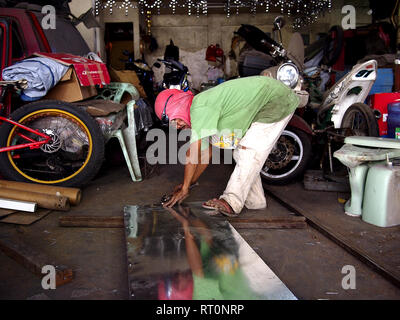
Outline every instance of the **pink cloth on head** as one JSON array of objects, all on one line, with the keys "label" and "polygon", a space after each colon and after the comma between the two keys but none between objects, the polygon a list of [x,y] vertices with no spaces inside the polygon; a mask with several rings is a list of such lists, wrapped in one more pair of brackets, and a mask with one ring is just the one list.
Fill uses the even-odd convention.
[{"label": "pink cloth on head", "polygon": [[185,92],[180,90],[174,89],[167,89],[158,94],[155,103],[155,111],[158,118],[161,119],[162,115],[167,100],[171,95],[171,97],[168,101],[166,109],[166,113],[169,119],[170,120],[181,119],[191,127],[190,109],[194,95],[189,91]]}]

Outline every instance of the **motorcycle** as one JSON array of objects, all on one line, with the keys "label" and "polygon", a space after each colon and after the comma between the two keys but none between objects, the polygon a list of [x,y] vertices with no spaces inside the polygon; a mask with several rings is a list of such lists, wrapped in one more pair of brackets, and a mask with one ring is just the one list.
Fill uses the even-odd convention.
[{"label": "motorcycle", "polygon": [[[299,116],[295,114],[290,121],[270,154],[261,172],[261,176],[265,182],[273,184],[285,184],[301,176],[306,169],[312,154],[312,148],[311,144],[313,132],[310,126]],[[270,67],[262,72],[262,75],[270,76],[286,84],[297,93],[303,106],[308,100],[308,93],[301,89],[302,85],[302,78],[300,74],[304,58],[304,49],[300,50],[303,41],[299,33],[293,35],[287,51],[282,45],[274,40],[258,28],[250,25],[242,25],[236,33],[246,40],[254,49],[269,55],[273,59],[269,59]],[[275,20],[274,25],[274,29],[279,32],[285,22],[280,18]]]},{"label": "motorcycle", "polygon": [[[188,75],[189,75],[188,68],[180,62],[170,59],[162,60],[164,59],[156,59],[165,65],[165,72],[163,77],[162,88],[165,89],[176,89],[185,91],[185,92],[189,90]],[[155,67],[159,68],[162,66],[157,61],[154,65]]]},{"label": "motorcycle", "polygon": [[[370,107],[364,103],[376,78],[377,64],[375,59],[355,65],[349,73],[323,94],[322,103],[307,103],[303,115],[312,115],[307,123],[302,119],[306,125],[303,132],[308,133],[308,137],[318,136],[331,151],[331,141],[339,141],[348,135],[357,135],[378,136],[378,127],[375,115]],[[275,41],[256,27],[244,25],[236,32],[241,36],[255,49],[270,55],[273,59],[271,67],[263,71],[262,74],[275,78],[289,86],[297,93],[302,92],[301,88],[304,84],[304,78],[310,77],[304,71],[304,46],[301,36],[295,32],[286,51],[282,44],[281,29],[284,24],[283,17],[277,17],[274,23],[274,33],[278,32],[280,36],[280,42]],[[279,164],[282,171],[275,175],[274,166],[269,162],[275,153],[281,154],[279,150],[283,147],[281,137],[271,154],[261,174],[268,183],[284,184],[299,176],[304,172],[311,155],[311,146],[310,153],[303,158],[303,164],[296,154],[291,160],[301,163],[293,173],[285,163],[290,164],[290,154],[286,154],[286,161]],[[293,129],[293,122],[300,117],[296,113],[285,130]],[[330,64],[334,61],[334,57],[324,49],[323,56],[327,56]],[[332,48],[337,58],[337,42]],[[319,71],[324,69],[327,65],[319,65]],[[330,167],[332,173],[332,160],[330,156]],[[321,157],[321,164],[325,156],[324,153]],[[306,139],[303,144],[309,145]],[[284,131],[283,136],[288,134]]]},{"label": "motorcycle", "polygon": [[126,50],[122,53],[129,58],[122,61],[125,62],[125,70],[131,70],[135,71],[146,94],[148,100],[151,105],[155,105],[154,104],[156,98],[156,95],[154,91],[154,73],[152,69],[145,61],[141,60],[134,60],[134,53]]}]

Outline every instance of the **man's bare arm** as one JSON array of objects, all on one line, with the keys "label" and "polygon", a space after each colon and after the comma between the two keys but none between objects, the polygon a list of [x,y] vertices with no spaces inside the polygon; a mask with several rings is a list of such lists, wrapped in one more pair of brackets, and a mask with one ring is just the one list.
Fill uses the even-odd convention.
[{"label": "man's bare arm", "polygon": [[176,189],[171,198],[168,202],[163,205],[169,207],[174,206],[177,202],[180,203],[189,195],[189,189],[192,180],[195,175],[199,160],[199,156],[201,147],[201,139],[191,144],[186,154],[186,161],[184,171],[184,180],[181,188]]}]

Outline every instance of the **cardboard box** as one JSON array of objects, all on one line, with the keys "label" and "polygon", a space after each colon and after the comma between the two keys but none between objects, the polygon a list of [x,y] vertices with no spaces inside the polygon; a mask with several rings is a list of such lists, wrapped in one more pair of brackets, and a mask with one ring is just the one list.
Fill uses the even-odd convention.
[{"label": "cardboard box", "polygon": [[105,64],[74,55],[59,53],[36,53],[35,55],[52,59],[69,67],[68,71],[66,73],[60,80],[55,87],[51,89],[45,97],[45,99],[52,99],[70,102],[75,102],[89,98],[97,95],[96,85],[103,86],[110,83],[110,77]]},{"label": "cardboard box", "polygon": [[52,88],[44,98],[44,99],[59,100],[67,102],[75,102],[83,100],[97,95],[97,90],[95,86],[81,86],[75,71],[73,67],[70,67],[65,75],[61,78],[59,83],[53,88]]},{"label": "cardboard box", "polygon": [[113,82],[129,83],[131,84],[137,89],[139,93],[142,98],[147,98],[147,96],[145,92],[135,71],[131,70],[116,70],[111,67],[109,69],[109,73],[111,78]]},{"label": "cardboard box", "polygon": [[134,50],[134,44],[132,40],[128,41],[113,41],[112,44],[110,57],[110,63],[113,68],[119,70],[125,69],[125,62],[120,60],[126,60],[129,58],[123,54],[124,50],[131,52],[135,51]]}]

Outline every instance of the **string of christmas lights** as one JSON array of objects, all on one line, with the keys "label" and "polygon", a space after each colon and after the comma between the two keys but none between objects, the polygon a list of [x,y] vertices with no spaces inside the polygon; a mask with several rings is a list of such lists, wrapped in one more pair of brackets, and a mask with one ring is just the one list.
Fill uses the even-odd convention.
[{"label": "string of christmas lights", "polygon": [[[289,17],[293,19],[293,28],[298,29],[306,25],[312,24],[322,15],[327,11],[330,11],[332,7],[332,0],[227,0],[218,2],[220,6],[224,7],[228,19],[232,13],[232,9],[236,11],[236,15],[245,9],[253,15],[256,15],[258,9],[264,8],[264,13],[270,13],[271,7],[278,8],[281,14]],[[186,8],[188,14],[190,17],[195,9],[198,18],[200,14],[207,15],[209,10],[217,3],[205,0],[139,0],[135,1],[129,0],[118,1],[114,0],[95,0],[95,16],[99,15],[101,10],[108,10],[109,14],[112,14],[114,9],[124,10],[127,16],[130,9],[138,9],[142,15],[149,10],[153,12],[153,10],[157,10],[157,14],[160,14],[161,8],[171,10],[172,14],[175,14],[178,8]]]}]

